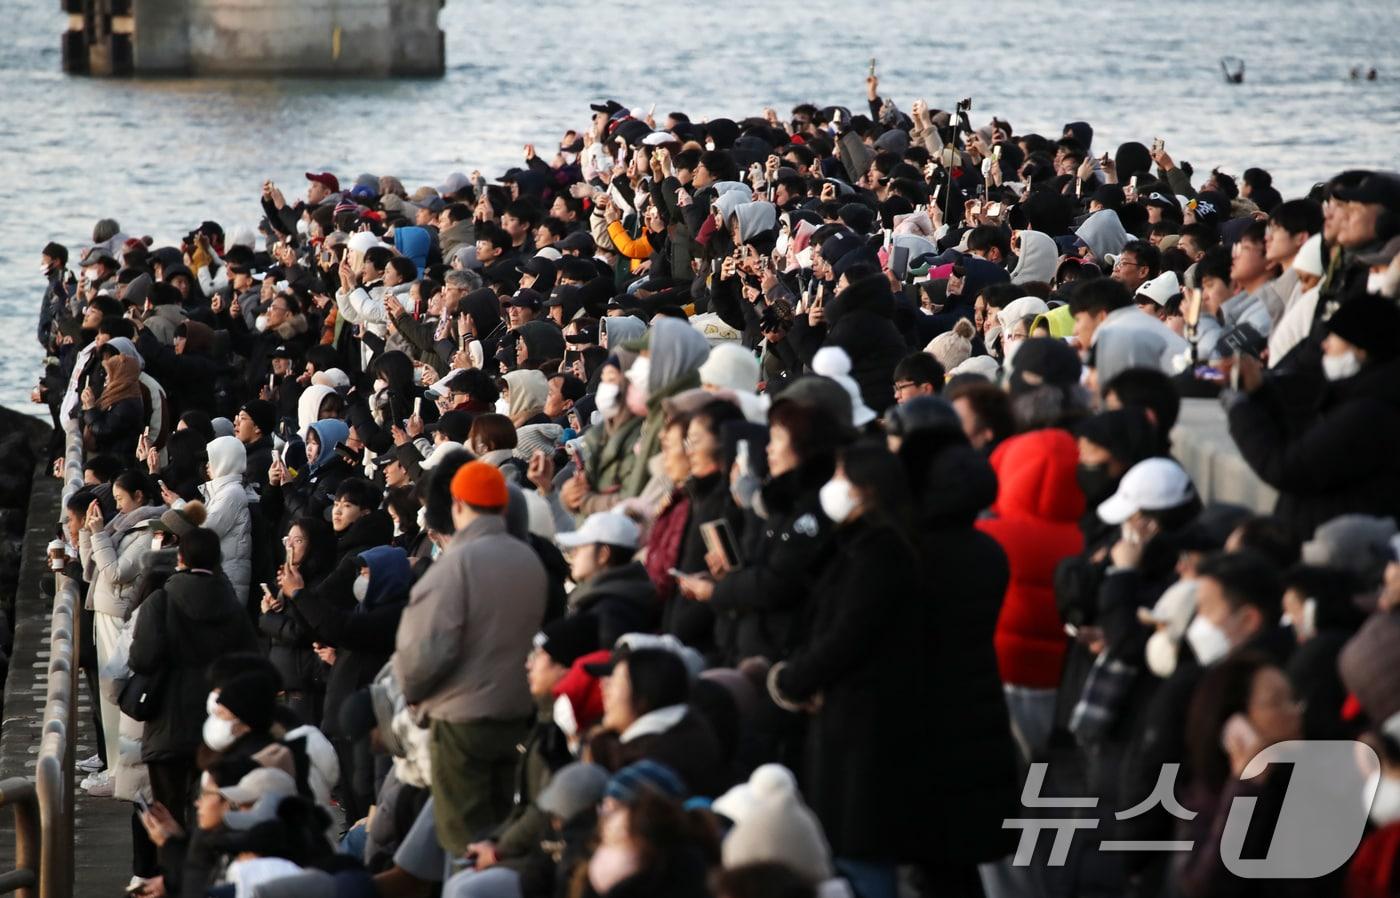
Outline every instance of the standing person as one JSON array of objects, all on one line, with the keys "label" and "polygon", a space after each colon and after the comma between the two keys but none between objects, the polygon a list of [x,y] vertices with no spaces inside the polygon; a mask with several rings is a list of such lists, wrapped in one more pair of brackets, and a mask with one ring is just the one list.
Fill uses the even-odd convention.
[{"label": "standing person", "polygon": [[1074,437],[1060,428],[1043,428],[1006,440],[991,456],[991,464],[998,477],[997,497],[990,516],[977,526],[1001,545],[1010,564],[1010,579],[997,625],[996,644],[1000,671],[1023,764],[1039,759],[1047,746],[1054,717],[1056,691],[1067,644],[1055,599],[1054,578],[1058,563],[1082,552],[1084,539],[1078,523],[1084,509],[1084,496],[1076,477],[1079,454]]},{"label": "standing person", "polygon": [[140,757],[148,766],[154,797],[184,826],[196,779],[195,755],[201,744],[210,690],[206,672],[212,662],[227,655],[256,650],[256,636],[240,601],[236,601],[226,578],[219,572],[221,565],[220,539],[214,531],[198,527],[180,535],[176,572],[141,605],[128,663],[133,673],[164,677],[157,715],[145,724]]},{"label": "standing person", "polygon": [[457,469],[451,481],[453,536],[442,554],[413,589],[399,625],[393,664],[406,701],[431,722],[431,759],[435,820],[439,842],[451,858],[461,857],[479,832],[503,820],[511,808],[516,747],[527,735],[533,707],[521,659],[528,655],[544,614],[548,585],[543,565],[528,545],[507,534],[504,513],[510,497],[503,474],[488,463],[471,461]]},{"label": "standing person", "polygon": [[769,674],[769,691],[781,707],[812,713],[805,754],[805,789],[830,841],[836,867],[864,898],[893,898],[896,894],[896,865],[921,859],[926,847],[900,809],[907,807],[905,791],[890,784],[916,784],[926,778],[909,691],[921,689],[924,655],[917,559],[909,541],[908,484],[898,460],[882,447],[857,446],[843,453],[833,478],[821,489],[821,507],[836,526],[835,544],[818,578],[813,597],[813,639],[786,661],[775,666]]},{"label": "standing person", "polygon": [[41,303],[37,335],[40,344],[47,351],[52,343],[54,326],[71,315],[70,302],[75,295],[77,287],[76,279],[67,268],[69,254],[66,246],[50,241],[41,252],[41,271],[46,279],[46,287]]},{"label": "standing person", "polygon": [[[251,575],[252,525],[248,494],[243,484],[243,477],[246,467],[246,449],[236,436],[221,436],[206,445],[209,480],[199,488],[207,511],[206,527],[219,535],[223,570],[240,602],[246,601]],[[170,504],[177,509],[185,503],[178,499]]]},{"label": "standing person", "polygon": [[[151,545],[151,524],[164,512],[164,507],[149,504],[154,491],[140,471],[128,470],[115,480],[111,486],[117,512],[110,522],[105,522],[97,502],[92,502],[88,509],[84,529],[79,532],[79,552],[90,587],[88,601],[94,613],[93,626],[99,671],[106,671],[135,598],[144,558]],[[104,694],[99,696],[109,769],[115,769],[118,756],[120,708]],[[98,797],[111,797],[115,785],[109,771],[93,776],[89,794]]]},{"label": "standing person", "polygon": [[[924,706],[927,731],[916,741],[928,749],[925,792],[914,798],[925,810],[928,852],[922,864],[928,894],[960,898],[983,895],[977,865],[998,860],[1010,852],[1014,840],[1001,821],[1018,813],[1016,747],[998,668],[995,634],[1010,574],[1006,555],[997,541],[974,525],[977,516],[996,499],[997,478],[984,456],[968,444],[956,411],[942,398],[924,397],[899,406],[886,417],[887,432],[899,440],[898,454],[907,471],[918,524],[917,551],[930,606],[924,620],[929,701]],[[959,737],[947,739],[937,731],[944,720],[958,720]]]}]

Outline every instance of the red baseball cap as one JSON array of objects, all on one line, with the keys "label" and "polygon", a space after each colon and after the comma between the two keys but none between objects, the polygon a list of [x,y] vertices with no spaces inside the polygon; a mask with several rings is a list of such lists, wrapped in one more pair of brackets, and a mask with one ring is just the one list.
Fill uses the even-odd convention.
[{"label": "red baseball cap", "polygon": [[320,183],[333,193],[340,193],[340,188],[337,177],[333,174],[329,172],[308,172],[304,175],[308,181]]}]

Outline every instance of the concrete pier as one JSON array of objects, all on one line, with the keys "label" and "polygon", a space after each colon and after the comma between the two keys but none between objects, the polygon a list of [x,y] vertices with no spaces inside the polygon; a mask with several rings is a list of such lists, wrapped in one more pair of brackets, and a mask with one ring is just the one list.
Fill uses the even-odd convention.
[{"label": "concrete pier", "polygon": [[437,19],[444,0],[152,0],[62,0],[70,21],[62,44],[65,71],[96,76],[201,76],[234,77],[296,76],[319,77],[440,77],[445,70],[445,40]]}]

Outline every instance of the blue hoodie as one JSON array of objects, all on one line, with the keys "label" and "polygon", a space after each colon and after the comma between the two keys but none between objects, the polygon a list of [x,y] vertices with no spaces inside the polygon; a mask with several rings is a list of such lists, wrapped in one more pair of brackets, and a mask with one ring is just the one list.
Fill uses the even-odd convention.
[{"label": "blue hoodie", "polygon": [[408,593],[411,576],[410,564],[406,552],[401,548],[389,546],[377,546],[359,554],[358,558],[370,571],[367,594],[360,607],[365,610],[403,599]]},{"label": "blue hoodie", "polygon": [[349,430],[348,426],[343,420],[330,418],[319,420],[310,425],[320,441],[320,450],[315,460],[308,465],[309,470],[314,472],[335,457],[334,452],[335,446],[348,440]]},{"label": "blue hoodie", "polygon": [[431,244],[431,237],[427,230],[421,227],[413,226],[395,227],[394,244],[397,251],[414,262],[419,276],[421,276],[426,263]]}]

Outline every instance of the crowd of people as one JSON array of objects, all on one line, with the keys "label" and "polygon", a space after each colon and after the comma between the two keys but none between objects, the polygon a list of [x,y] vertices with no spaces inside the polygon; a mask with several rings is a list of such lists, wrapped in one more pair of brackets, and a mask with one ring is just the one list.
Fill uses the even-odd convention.
[{"label": "crowd of people", "polygon": [[[865,109],[806,105],[738,120],[645,115],[610,101],[593,107],[592,123],[492,180],[456,172],[432,187],[381,176],[309,171],[301,199],[266,181],[248,228],[205,220],[172,246],[102,219],[79,255],[50,242],[38,337],[50,356],[34,398],[84,451],[83,488],[66,497],[59,566],[85,590],[98,753],[80,763],[88,794],[132,803],[132,892],[147,897],[686,896],[1392,895],[1400,885],[1400,539],[1400,176],[1349,170],[1285,200],[1264,170],[1195,172],[1157,140],[1104,150],[1085,121],[1046,135],[885,97],[872,75]],[[1266,845],[1288,777],[1240,774],[1264,747],[1299,738],[1363,740],[1382,760],[1356,805],[1372,821],[1353,861],[1315,881],[1240,880],[1220,858],[1225,815],[1238,796],[1257,800],[1251,845]],[[1182,397],[1219,397],[1243,460],[1280,495],[1273,515],[1207,502],[1170,452]],[[1091,818],[1064,862],[1013,863],[1029,780]],[[1188,853],[1101,850],[1106,840],[1192,840]],[[1142,809],[1164,769],[1177,771],[1162,803]]]}]

